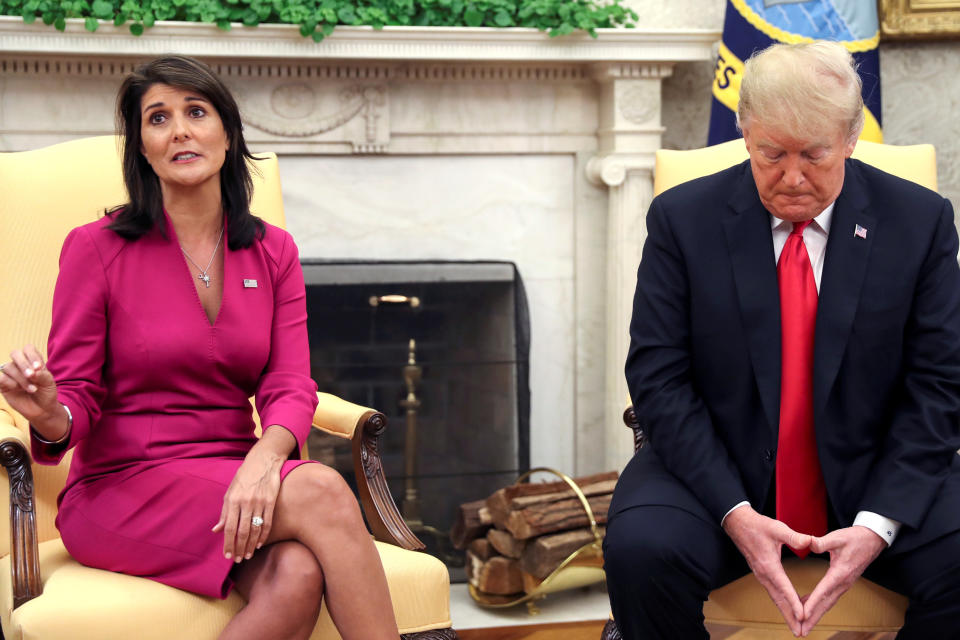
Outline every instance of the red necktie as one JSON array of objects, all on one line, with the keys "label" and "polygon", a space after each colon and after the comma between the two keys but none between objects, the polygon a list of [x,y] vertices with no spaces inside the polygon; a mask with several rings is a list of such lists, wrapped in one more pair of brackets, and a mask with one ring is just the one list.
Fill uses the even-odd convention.
[{"label": "red necktie", "polygon": [[[776,502],[777,518],[799,533],[821,536],[827,532],[826,492],[816,447],[813,414],[813,350],[818,294],[811,264],[803,239],[803,230],[810,224],[811,220],[795,223],[778,260],[781,321],[781,388],[780,417],[776,469]],[[808,550],[802,550],[796,554],[803,558]]]}]

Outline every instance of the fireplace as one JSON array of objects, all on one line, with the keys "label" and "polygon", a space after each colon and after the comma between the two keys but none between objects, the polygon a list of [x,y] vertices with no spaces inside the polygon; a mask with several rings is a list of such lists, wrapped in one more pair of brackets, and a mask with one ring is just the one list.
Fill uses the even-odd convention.
[{"label": "fireplace", "polygon": [[[304,260],[312,375],[321,390],[386,413],[390,422],[381,451],[391,491],[405,518],[431,551],[453,568],[462,566],[463,557],[449,546],[448,533],[459,505],[511,483],[529,467],[529,324],[525,292],[516,266],[509,262],[328,262]],[[315,431],[309,439],[310,456],[335,468],[353,484],[352,458],[343,441]]]},{"label": "fireplace", "polygon": [[[554,39],[533,29],[485,29],[426,27],[340,27],[320,45],[300,36],[295,25],[269,25],[223,32],[212,25],[158,21],[147,37],[133,37],[126,28],[102,24],[95,34],[86,31],[82,20],[68,18],[64,32],[0,15],[0,151],[19,151],[85,136],[113,133],[112,108],[120,81],[138,62],[173,50],[188,51],[212,64],[239,98],[247,142],[255,153],[278,152],[287,225],[303,256],[355,261],[373,256],[387,260],[501,260],[515,263],[524,279],[531,321],[529,463],[584,475],[621,466],[633,453],[620,419],[626,396],[623,369],[636,268],[645,236],[644,214],[652,197],[653,154],[661,145],[661,82],[678,62],[714,59],[715,30],[599,29],[597,39],[581,33]],[[63,109],[58,98],[66,85],[83,109]]]}]

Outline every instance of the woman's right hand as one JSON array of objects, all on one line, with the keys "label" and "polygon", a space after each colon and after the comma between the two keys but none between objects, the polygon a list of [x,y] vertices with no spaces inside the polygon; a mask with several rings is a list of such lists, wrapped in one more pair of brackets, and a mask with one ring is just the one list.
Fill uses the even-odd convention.
[{"label": "woman's right hand", "polygon": [[[46,367],[42,357],[34,346],[29,345],[21,349],[10,352],[10,361],[0,365],[0,391],[9,405],[36,427],[53,421],[64,412],[58,402],[56,381],[53,376]],[[48,433],[42,427],[41,435],[45,437],[58,435],[54,433]]]}]

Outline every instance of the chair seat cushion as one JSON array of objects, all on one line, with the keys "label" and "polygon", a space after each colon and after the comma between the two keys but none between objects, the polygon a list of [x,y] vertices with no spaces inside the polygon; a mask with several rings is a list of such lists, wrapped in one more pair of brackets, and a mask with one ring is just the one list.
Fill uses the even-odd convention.
[{"label": "chair seat cushion", "polygon": [[[853,586],[821,620],[816,629],[835,631],[851,630],[880,632],[897,630],[902,626],[907,605],[906,598],[861,577]],[[764,589],[751,573],[713,592],[702,610],[708,622],[753,628],[786,629],[782,616]],[[826,571],[829,563],[820,559],[791,559],[784,562],[787,573],[800,596],[811,593]]]},{"label": "chair seat cushion", "polygon": [[[71,558],[57,538],[39,545],[41,571],[44,584],[44,593],[11,612],[10,555],[0,560],[0,596],[3,630],[6,640],[100,640],[137,638],[143,640],[213,640],[243,605],[243,600],[235,591],[225,600],[209,598],[176,589],[150,580],[85,567]],[[446,567],[434,557],[381,543],[376,543],[386,573],[400,632],[405,633],[450,627],[449,606],[449,577]],[[340,639],[324,606],[311,640],[335,640]]]}]

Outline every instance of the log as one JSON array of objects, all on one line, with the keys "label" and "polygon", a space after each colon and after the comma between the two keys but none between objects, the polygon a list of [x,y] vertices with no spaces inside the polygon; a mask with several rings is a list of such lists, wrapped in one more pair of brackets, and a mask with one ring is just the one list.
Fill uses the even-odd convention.
[{"label": "log", "polygon": [[510,512],[509,501],[505,496],[505,488],[496,491],[486,499],[485,503],[494,526],[504,529]]},{"label": "log", "polygon": [[[589,526],[589,519],[579,499],[570,499],[539,505],[533,505],[521,510],[510,511],[504,527],[517,539],[524,540],[544,534]],[[606,522],[607,514],[612,498],[612,493],[587,498],[598,524]]]},{"label": "log", "polygon": [[[544,578],[539,578],[525,571],[521,570],[521,575],[525,593],[529,594],[540,586],[544,582]],[[574,566],[581,566],[603,568],[603,560],[602,555],[598,555],[578,560],[574,562]]]},{"label": "log", "polygon": [[[493,522],[499,529],[507,529],[506,523],[510,515],[512,501],[520,497],[547,496],[554,494],[568,492],[569,497],[575,495],[566,483],[562,481],[545,483],[524,483],[508,486],[493,493],[486,501]],[[590,487],[599,483],[616,482],[618,473],[614,471],[573,479],[582,490],[586,487],[594,495],[594,489]],[[545,501],[554,501],[562,499],[551,497]]]},{"label": "log", "polygon": [[474,580],[470,581],[477,589],[485,593],[497,595],[509,595],[523,592],[523,583],[519,561],[501,556],[494,556],[480,566],[475,572]]},{"label": "log", "polygon": [[464,550],[473,539],[483,537],[492,524],[491,513],[486,507],[485,500],[478,500],[463,504],[459,507],[457,517],[453,524],[450,534],[451,543],[457,550]]},{"label": "log", "polygon": [[[536,504],[547,503],[577,497],[571,488],[563,491],[539,495],[525,496],[520,496],[513,498],[510,502],[509,506],[511,510],[521,509]],[[617,479],[608,480],[589,484],[580,488],[586,497],[608,493],[613,493]]]},{"label": "log", "polygon": [[538,588],[542,584],[543,580],[526,572],[526,571],[521,570],[521,577],[525,593],[529,594]]},{"label": "log", "polygon": [[[526,573],[540,580],[544,579],[558,567],[573,552],[587,544],[593,542],[594,537],[590,529],[586,528],[542,536],[528,542],[520,559],[521,569]],[[599,527],[601,535],[605,535],[605,528]]]},{"label": "log", "polygon": [[475,587],[478,585],[477,579],[481,569],[485,561],[472,552],[468,550],[465,555],[465,573],[469,583]]},{"label": "log", "polygon": [[526,541],[516,540],[510,533],[496,529],[490,529],[487,533],[486,539],[493,548],[502,555],[510,558],[519,559],[526,545]]},{"label": "log", "polygon": [[485,561],[494,555],[496,555],[496,551],[487,538],[477,538],[469,543],[467,550],[482,561]]}]

